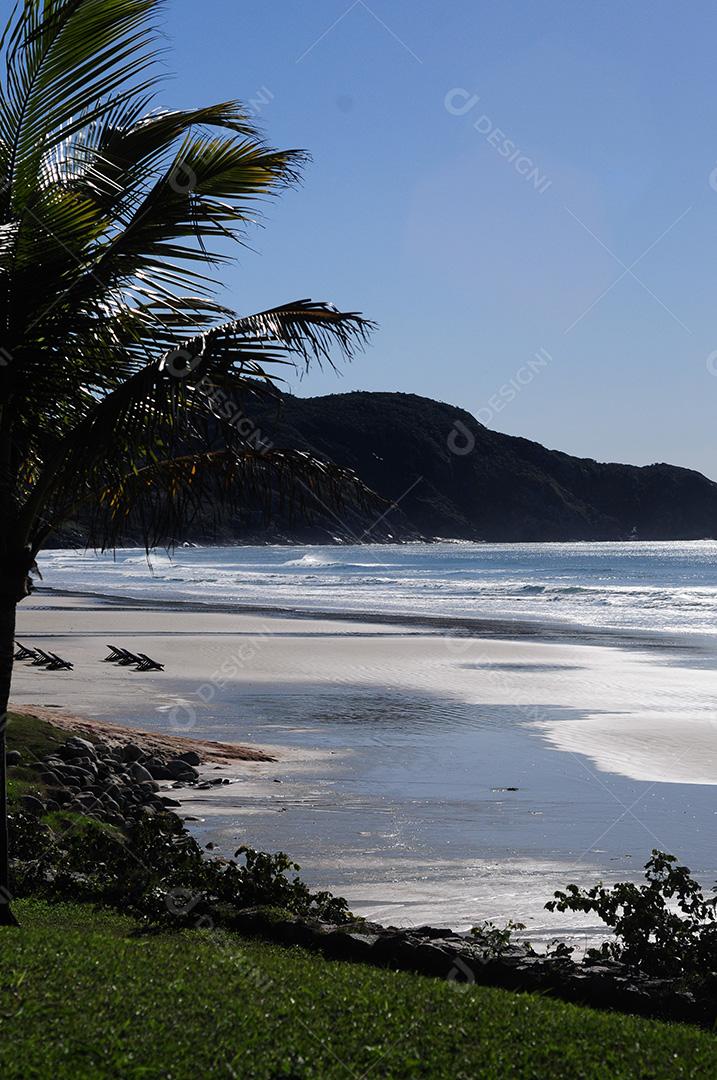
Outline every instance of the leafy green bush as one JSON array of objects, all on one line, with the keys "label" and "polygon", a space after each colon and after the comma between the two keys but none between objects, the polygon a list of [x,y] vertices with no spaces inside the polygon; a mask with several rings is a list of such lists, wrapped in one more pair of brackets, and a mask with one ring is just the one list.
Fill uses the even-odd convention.
[{"label": "leafy green bush", "polygon": [[81,900],[107,905],[138,916],[150,924],[184,926],[231,921],[232,914],[246,907],[273,906],[302,917],[345,924],[351,918],[346,901],[327,892],[312,892],[296,874],[300,868],[283,853],[267,854],[242,846],[233,860],[209,858],[177,818],[169,814],[143,818],[128,825],[126,833],[85,816],[65,813],[52,815],[41,820],[17,810],[10,817],[12,892],[16,895]]},{"label": "leafy green bush", "polygon": [[[488,957],[499,958],[511,947],[514,931],[526,929],[525,924],[509,920],[504,927],[500,927],[491,921],[485,921],[471,928],[471,934],[477,943],[485,952]],[[529,944],[525,942],[525,947],[529,949]]]},{"label": "leafy green bush", "polygon": [[645,867],[646,884],[623,882],[606,889],[601,883],[585,891],[572,884],[545,905],[548,910],[596,913],[614,932],[614,938],[586,953],[588,961],[618,960],[632,968],[653,976],[682,977],[717,989],[717,898],[706,899],[699,883],[692,878],[688,867],[677,865],[676,857],[654,849]]}]

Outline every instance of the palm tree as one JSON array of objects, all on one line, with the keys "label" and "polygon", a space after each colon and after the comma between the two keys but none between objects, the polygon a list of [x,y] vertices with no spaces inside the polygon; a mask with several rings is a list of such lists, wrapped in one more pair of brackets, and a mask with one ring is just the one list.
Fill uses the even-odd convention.
[{"label": "palm tree", "polygon": [[307,454],[258,445],[245,424],[235,424],[226,403],[279,393],[276,365],[349,358],[364,344],[372,325],[358,315],[304,300],[241,318],[217,301],[217,282],[208,275],[229,258],[227,239],[242,239],[256,215],[256,201],[296,182],[306,155],[267,147],[238,102],[175,111],[157,110],[156,27],[162,0],[20,0],[0,41],[0,718],[0,922],[10,923],[4,723],[9,701],[16,605],[31,591],[30,573],[39,550],[61,523],[84,511],[90,544],[104,550],[139,532],[147,548],[173,535],[184,518],[209,499],[241,502],[247,492],[263,494],[268,506],[288,492],[309,492],[322,500],[335,498],[351,481],[350,475]]}]

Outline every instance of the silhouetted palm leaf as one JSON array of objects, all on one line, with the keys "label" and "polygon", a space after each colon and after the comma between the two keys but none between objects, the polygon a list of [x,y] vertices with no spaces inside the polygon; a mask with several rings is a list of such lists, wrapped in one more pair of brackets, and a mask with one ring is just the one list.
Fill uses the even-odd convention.
[{"label": "silhouetted palm leaf", "polygon": [[342,480],[356,497],[366,495],[355,479],[306,455],[257,452],[255,442],[227,419],[237,402],[279,393],[281,365],[349,359],[364,345],[372,325],[355,313],[341,313],[331,305],[304,300],[240,318],[216,300],[214,274],[228,256],[227,237],[242,241],[247,227],[257,220],[258,202],[297,180],[306,154],[267,147],[239,102],[169,112],[155,108],[155,24],[162,5],[158,0],[28,0],[17,7],[1,41],[4,67],[0,105],[0,335],[0,448],[12,482],[5,496],[6,546],[34,554],[47,536],[83,503],[91,506],[92,540],[103,546],[120,541],[128,521],[148,545],[177,534],[182,516],[206,507],[209,494],[232,506],[248,490],[270,509],[294,490],[298,505],[313,489],[323,499],[338,499]]}]

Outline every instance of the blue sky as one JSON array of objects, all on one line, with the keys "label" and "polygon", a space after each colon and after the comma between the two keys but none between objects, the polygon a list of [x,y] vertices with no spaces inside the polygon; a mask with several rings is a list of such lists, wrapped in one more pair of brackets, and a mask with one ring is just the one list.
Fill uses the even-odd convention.
[{"label": "blue sky", "polygon": [[451,2],[420,0],[317,0],[248,4],[230,0],[169,0],[165,29],[171,46],[166,65],[177,74],[164,89],[165,104],[197,104],[234,97],[255,102],[258,120],[273,145],[305,147],[314,155],[302,186],[266,208],[265,222],[226,279],[228,298],[241,312],[308,295],[367,313],[381,325],[371,350],[341,375],[317,372],[291,386],[302,395],[357,389],[413,391],[464,407],[495,428],[579,455],[644,464],[666,460],[717,475],[717,6],[699,0],[681,6],[662,0]]}]

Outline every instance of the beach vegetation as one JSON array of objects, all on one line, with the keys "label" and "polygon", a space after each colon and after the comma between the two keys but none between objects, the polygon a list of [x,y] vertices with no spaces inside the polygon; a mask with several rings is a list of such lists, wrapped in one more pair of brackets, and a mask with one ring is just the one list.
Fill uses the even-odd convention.
[{"label": "beach vegetation", "polygon": [[612,960],[649,975],[686,980],[714,993],[717,988],[717,896],[706,896],[702,887],[692,876],[688,867],[679,864],[676,857],[655,849],[645,866],[645,883],[621,882],[608,888],[601,883],[584,890],[573,884],[555,893],[555,898],[545,905],[549,911],[592,913],[596,915],[613,931],[609,939],[587,951],[587,961]]},{"label": "beach vegetation", "polygon": [[516,931],[522,931],[526,929],[525,924],[509,920],[502,928],[489,919],[471,928],[471,934],[474,939],[484,950],[487,957],[500,957],[509,949]]},{"label": "beach vegetation", "polygon": [[9,818],[11,853],[11,887],[14,896],[39,896],[58,902],[73,898],[131,913],[146,925],[180,928],[200,927],[210,920],[213,925],[230,925],[239,912],[249,908],[268,907],[292,916],[338,924],[346,923],[352,918],[345,900],[325,891],[312,892],[299,875],[300,867],[283,853],[262,853],[243,845],[232,859],[209,856],[172,813],[142,818],[120,829],[85,814],[57,811],[38,817],[12,804]]},{"label": "beach vegetation", "polygon": [[[140,804],[117,825],[103,817],[102,798],[94,798],[79,811],[68,807],[51,809],[58,779],[49,784],[43,781],[43,760],[48,751],[59,754],[70,733],[34,715],[11,713],[8,726],[9,752],[23,759],[9,769],[10,890],[14,896],[38,896],[57,902],[73,898],[131,913],[145,925],[179,928],[201,926],[209,920],[215,925],[230,925],[240,911],[250,908],[272,909],[275,917],[322,920],[337,925],[352,920],[346,901],[326,891],[311,891],[299,875],[300,867],[283,852],[263,853],[244,845],[237,849],[232,860],[212,855],[203,849],[178,816],[169,810],[150,812]],[[26,808],[27,796],[35,806]]]}]

